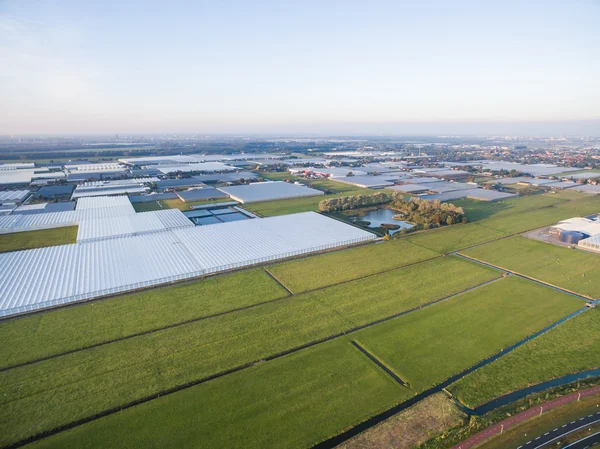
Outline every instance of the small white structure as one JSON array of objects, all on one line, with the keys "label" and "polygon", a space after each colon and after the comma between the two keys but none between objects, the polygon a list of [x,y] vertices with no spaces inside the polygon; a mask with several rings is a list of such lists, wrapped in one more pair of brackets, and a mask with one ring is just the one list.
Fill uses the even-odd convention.
[{"label": "small white structure", "polygon": [[260,182],[243,185],[224,187],[217,189],[227,194],[233,199],[243,204],[255,202],[278,200],[294,198],[315,196],[324,195],[322,191],[310,188],[301,184],[294,184],[281,181],[270,182],[270,180],[265,182]]}]

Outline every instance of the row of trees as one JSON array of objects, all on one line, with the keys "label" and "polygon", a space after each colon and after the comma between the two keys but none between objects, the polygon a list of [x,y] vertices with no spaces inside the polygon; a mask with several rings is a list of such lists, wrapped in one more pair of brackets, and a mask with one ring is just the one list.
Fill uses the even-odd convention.
[{"label": "row of trees", "polygon": [[406,201],[401,194],[395,194],[392,203],[392,207],[402,212],[396,218],[415,224],[418,228],[427,229],[433,226],[437,226],[450,225],[458,223],[466,223],[466,218],[463,209],[450,203],[443,203],[438,200],[424,200],[417,198],[412,198]]},{"label": "row of trees", "polygon": [[328,198],[319,202],[319,210],[323,212],[332,212],[372,206],[389,203],[391,199],[388,194],[382,192],[371,195],[362,195],[350,196],[335,198]]}]

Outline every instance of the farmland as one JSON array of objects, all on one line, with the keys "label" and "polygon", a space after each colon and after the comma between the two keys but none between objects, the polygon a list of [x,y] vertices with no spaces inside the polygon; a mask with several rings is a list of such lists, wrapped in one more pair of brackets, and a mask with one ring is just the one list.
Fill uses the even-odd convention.
[{"label": "farmland", "polygon": [[596,298],[600,296],[600,256],[589,253],[534,240],[519,236],[516,236],[490,243],[464,251],[465,255],[508,269],[586,295]]},{"label": "farmland", "polygon": [[[117,432],[125,447],[151,445],[167,441],[185,445],[185,441],[196,441],[199,447],[261,447],[273,445],[280,447],[307,446],[394,404],[403,401],[429,384],[437,382],[453,371],[462,370],[505,345],[547,324],[556,318],[580,306],[580,302],[561,293],[544,297],[543,287],[531,284],[516,298],[512,296],[524,280],[506,279],[481,287],[482,293],[471,292],[439,304],[332,341],[187,389],[94,422],[42,442],[44,447],[77,446],[109,447]],[[349,344],[349,338],[356,338],[411,381],[410,390],[395,383]],[[398,367],[394,364],[399,360],[390,355],[406,351],[403,362],[416,362],[417,368]],[[419,343],[405,346],[404,332],[411,332],[411,339],[420,334]],[[474,322],[464,333],[455,325],[468,317]],[[150,434],[139,423],[156,422],[156,435]],[[523,317],[515,320],[508,307],[515,307]],[[14,406],[9,402],[10,420],[14,419]],[[444,354],[446,362],[442,368],[439,363],[440,354]],[[497,312],[495,320],[486,310]],[[544,301],[544,308],[538,307],[540,301]]]},{"label": "farmland", "polygon": [[[435,300],[453,292],[458,292],[498,276],[492,270],[452,257],[437,260],[291,298],[285,301],[266,304],[246,310],[172,328],[9,370],[0,373],[0,382],[6,394],[1,398],[0,426],[13,429],[10,439],[24,438],[32,432],[39,432],[142,397],[272,355]],[[65,397],[71,398],[67,404],[60,405]]]},{"label": "farmland", "polygon": [[527,336],[583,306],[583,302],[560,292],[554,291],[519,278],[511,277],[487,285],[413,314],[358,332],[355,337],[417,391],[423,390],[474,364],[478,361]]},{"label": "farmland", "polygon": [[21,232],[9,234],[0,235],[0,252],[16,251],[21,250],[74,243],[76,242],[78,226],[70,226],[64,227],[34,231]]},{"label": "farmland", "polygon": [[[299,293],[374,274],[440,256],[436,252],[416,246],[405,240],[397,240],[389,243],[373,245],[349,249],[276,265],[268,270],[295,293]],[[322,275],[327,272],[327,276]]]},{"label": "farmland", "polygon": [[489,365],[474,372],[452,385],[449,390],[465,404],[471,407],[475,407],[496,397],[534,384],[573,373],[600,367],[600,311],[590,310],[569,320],[536,339],[529,342],[507,355]]},{"label": "farmland", "polygon": [[380,371],[365,357],[345,341],[340,340],[328,343],[197,386],[130,409],[47,439],[35,446],[42,448],[78,447],[83,448],[112,448],[118,439],[120,447],[137,447],[152,448],[167,447],[226,448],[276,447],[280,448],[307,447],[335,433],[340,429],[359,422],[388,407],[407,395],[405,390]]},{"label": "farmland", "polygon": [[[145,402],[39,441],[35,447],[114,447],[115,437],[122,447],[194,446],[199,447],[308,447],[399,403],[583,307],[583,300],[515,276],[503,279],[500,272],[453,255],[441,255],[471,247],[464,253],[494,263],[490,258],[503,257],[549,282],[561,273],[561,286],[598,294],[597,271],[584,254],[510,235],[600,208],[599,198],[587,197],[573,201],[545,194],[493,203],[462,202],[473,223],[425,231],[390,241],[311,256],[263,267],[160,288],[156,288],[0,322],[2,367],[28,363],[0,371],[0,426],[5,430],[0,437],[0,445],[7,445],[72,422],[146,398]],[[473,381],[455,383],[456,393],[470,402],[500,394],[542,374],[561,375],[560,358],[568,360],[565,369],[576,371],[591,366],[596,355],[597,338],[584,345],[585,355],[568,343],[585,337],[572,331],[545,341],[575,322],[578,330],[597,326],[594,310],[572,319],[466,378]],[[267,215],[289,213],[295,208],[315,207],[322,197],[255,204]],[[545,345],[547,370],[538,371],[522,360],[535,359],[529,352],[510,362],[534,342]],[[410,385],[403,387],[351,344],[354,340]],[[500,378],[493,370],[501,361],[523,369]],[[555,272],[556,257],[564,261],[563,271]],[[566,251],[555,257],[554,250]]]},{"label": "farmland", "polygon": [[46,312],[0,323],[0,339],[11,343],[0,348],[0,368],[107,341],[146,331],[259,303],[285,297],[289,294],[262,270],[251,270],[244,272],[124,295],[109,299]]}]

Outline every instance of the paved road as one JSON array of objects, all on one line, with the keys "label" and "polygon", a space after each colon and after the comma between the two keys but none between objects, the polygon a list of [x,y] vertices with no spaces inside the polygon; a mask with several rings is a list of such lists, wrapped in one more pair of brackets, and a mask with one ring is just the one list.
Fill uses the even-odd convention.
[{"label": "paved road", "polygon": [[[518,447],[517,449],[536,449],[547,448],[556,445],[559,439],[571,433],[584,429],[589,426],[600,422],[600,412],[586,416],[570,422],[554,429],[529,441],[523,445]],[[574,445],[583,444],[581,448],[592,445],[593,437],[589,439],[584,439],[565,447],[580,447]],[[600,439],[600,434],[597,434],[598,439]],[[586,440],[588,444],[584,444]]]},{"label": "paved road", "polygon": [[[468,449],[494,436],[506,431],[512,427],[552,409],[578,400],[580,398],[591,396],[596,394],[600,394],[600,386],[596,386],[582,391],[569,394],[545,403],[540,406],[535,406],[520,413],[504,420],[476,434],[464,441],[454,446],[453,449]],[[536,446],[532,444],[523,445],[522,449],[534,449]],[[541,436],[538,441],[541,445]],[[600,415],[596,418],[600,420]]]},{"label": "paved road", "polygon": [[591,447],[595,446],[600,443],[600,431],[594,434],[584,438],[567,446],[564,446],[563,449],[568,449],[566,448],[575,449],[587,449]]}]

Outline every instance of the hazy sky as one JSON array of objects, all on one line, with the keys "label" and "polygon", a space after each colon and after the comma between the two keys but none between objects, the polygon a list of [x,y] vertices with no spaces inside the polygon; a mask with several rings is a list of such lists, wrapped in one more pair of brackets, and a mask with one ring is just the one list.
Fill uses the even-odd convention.
[{"label": "hazy sky", "polygon": [[17,133],[237,132],[380,132],[393,134],[490,132],[527,134],[528,126],[555,134],[562,132],[600,133],[600,1],[592,0],[511,0],[313,1],[220,1],[0,0],[0,134]]}]

